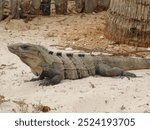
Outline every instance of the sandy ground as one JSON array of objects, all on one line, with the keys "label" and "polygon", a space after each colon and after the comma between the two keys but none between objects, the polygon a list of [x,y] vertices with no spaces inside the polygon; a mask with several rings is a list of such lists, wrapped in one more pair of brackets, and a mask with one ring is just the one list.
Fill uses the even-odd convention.
[{"label": "sandy ground", "polygon": [[[39,86],[39,82],[26,82],[35,76],[31,72],[29,67],[22,63],[16,55],[14,55],[8,51],[7,46],[8,44],[12,44],[20,42],[27,42],[35,44],[41,44],[49,48],[56,48],[63,49],[66,47],[71,47],[75,49],[82,49],[88,51],[100,51],[109,53],[133,51],[137,48],[125,45],[119,45],[112,41],[106,39],[103,33],[104,32],[106,12],[101,13],[85,14],[71,14],[63,16],[56,16],[54,15],[50,17],[38,17],[27,23],[25,23],[21,20],[11,20],[9,23],[7,20],[0,22],[0,112],[41,112],[45,111],[54,112],[150,112],[150,70],[141,70],[131,71],[136,74],[143,77],[138,78],[134,78],[129,80],[126,78],[122,79],[118,77],[114,78],[107,78],[99,76],[91,77],[86,78],[77,80],[63,80],[59,85],[45,87]],[[145,53],[140,55],[141,56],[145,56]]]}]

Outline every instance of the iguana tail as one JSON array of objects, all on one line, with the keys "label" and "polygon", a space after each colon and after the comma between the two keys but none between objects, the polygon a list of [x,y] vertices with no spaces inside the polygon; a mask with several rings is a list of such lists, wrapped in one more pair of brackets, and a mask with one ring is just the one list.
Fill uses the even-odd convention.
[{"label": "iguana tail", "polygon": [[100,56],[96,56],[96,59],[97,63],[103,63],[108,65],[112,67],[118,67],[124,70],[130,70],[145,69],[150,69],[150,58],[146,58],[130,57],[117,56],[103,55],[98,55]]}]

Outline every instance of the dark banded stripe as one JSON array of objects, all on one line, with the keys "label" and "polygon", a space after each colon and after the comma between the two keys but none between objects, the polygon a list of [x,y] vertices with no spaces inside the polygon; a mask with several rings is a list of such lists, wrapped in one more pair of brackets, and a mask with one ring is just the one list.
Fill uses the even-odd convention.
[{"label": "dark banded stripe", "polygon": [[71,57],[73,57],[73,53],[66,53],[66,56]]},{"label": "dark banded stripe", "polygon": [[56,55],[58,56],[62,56],[62,53],[61,52],[57,52]]},{"label": "dark banded stripe", "polygon": [[49,51],[49,54],[53,55],[54,52],[53,51]]},{"label": "dark banded stripe", "polygon": [[79,57],[85,57],[85,54],[78,54]]}]

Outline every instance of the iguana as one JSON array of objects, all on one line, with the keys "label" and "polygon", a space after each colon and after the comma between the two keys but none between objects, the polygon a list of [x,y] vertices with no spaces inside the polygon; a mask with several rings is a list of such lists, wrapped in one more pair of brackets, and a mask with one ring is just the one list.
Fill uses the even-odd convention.
[{"label": "iguana", "polygon": [[42,80],[44,81],[40,84],[43,85],[54,85],[59,83],[64,79],[72,79],[72,80],[76,79],[85,78],[84,77],[97,75],[106,76],[112,77],[117,76],[136,77],[136,75],[127,71],[127,70],[146,69],[150,69],[150,59],[146,58],[136,58],[119,56],[103,55],[102,54],[98,55],[92,55],[88,53],[83,54],[79,53],[75,53],[59,52],[55,52],[47,49],[42,46],[26,43],[27,44],[21,43],[16,43],[18,44],[13,44],[8,46],[9,51],[17,55],[25,64],[29,66],[34,74],[39,77],[35,79],[32,79],[32,81],[38,80]]}]

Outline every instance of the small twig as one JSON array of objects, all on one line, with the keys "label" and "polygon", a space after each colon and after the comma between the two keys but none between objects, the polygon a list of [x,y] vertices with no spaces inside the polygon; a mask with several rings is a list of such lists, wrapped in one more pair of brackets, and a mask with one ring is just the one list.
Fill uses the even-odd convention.
[{"label": "small twig", "polygon": [[93,83],[89,82],[92,88],[95,88],[95,85]]}]

